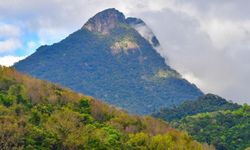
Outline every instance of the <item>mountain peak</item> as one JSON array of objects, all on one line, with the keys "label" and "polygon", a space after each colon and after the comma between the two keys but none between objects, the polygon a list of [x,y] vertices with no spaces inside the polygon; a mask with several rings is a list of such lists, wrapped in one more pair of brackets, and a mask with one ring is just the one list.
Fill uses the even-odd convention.
[{"label": "mountain peak", "polygon": [[110,8],[108,9],[107,9],[98,13],[87,21],[88,22],[84,24],[83,28],[87,29],[87,30],[95,32],[99,32],[105,35],[106,34],[108,34],[110,30],[116,27],[118,23],[126,23],[124,14],[114,8]]},{"label": "mountain peak", "polygon": [[129,26],[133,28],[144,38],[155,48],[159,47],[160,45],[159,41],[158,40],[152,31],[146,24],[144,21],[138,18],[136,18],[130,17],[126,18],[123,13],[118,10],[114,8],[109,8],[98,13],[91,18],[84,24],[83,28],[88,30],[88,31],[100,33],[103,35],[109,35],[111,30],[117,27],[122,24],[122,25]]}]

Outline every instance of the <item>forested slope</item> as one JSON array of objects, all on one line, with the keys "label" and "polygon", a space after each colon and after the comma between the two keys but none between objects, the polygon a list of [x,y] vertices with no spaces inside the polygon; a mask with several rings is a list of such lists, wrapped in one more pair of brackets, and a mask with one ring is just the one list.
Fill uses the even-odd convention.
[{"label": "forested slope", "polygon": [[4,150],[15,149],[95,149],[111,150],[114,149],[157,149],[161,150],[168,149],[188,149],[192,150],[201,149],[211,149],[213,148],[201,144],[195,141],[185,133],[174,129],[164,122],[150,117],[146,117],[132,116],[123,111],[87,96],[75,93],[70,90],[61,87],[47,82],[35,79],[17,72],[13,68],[0,67],[0,149]]}]

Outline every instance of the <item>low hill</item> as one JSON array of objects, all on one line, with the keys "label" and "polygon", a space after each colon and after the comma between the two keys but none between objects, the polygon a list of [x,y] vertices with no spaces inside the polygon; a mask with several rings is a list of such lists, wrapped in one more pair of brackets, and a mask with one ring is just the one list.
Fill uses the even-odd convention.
[{"label": "low hill", "polygon": [[194,115],[200,113],[211,112],[221,110],[234,110],[240,108],[241,106],[235,103],[230,102],[225,99],[213,94],[207,94],[203,96],[201,96],[195,100],[186,101],[179,105],[172,108],[163,108],[159,111],[153,114],[154,117],[163,119],[164,120],[168,121],[177,120],[189,115]]},{"label": "low hill", "polygon": [[163,121],[157,120],[150,117],[146,117],[132,116],[123,111],[90,97],[75,93],[72,91],[50,83],[48,82],[35,79],[17,72],[12,68],[0,67],[0,150],[21,149],[51,149],[55,150],[68,149],[74,150],[85,149],[119,150],[120,149],[138,150],[139,149],[160,150],[171,149],[169,150],[180,149],[195,150],[210,149],[214,148],[199,143],[193,140],[190,136],[171,127]]}]

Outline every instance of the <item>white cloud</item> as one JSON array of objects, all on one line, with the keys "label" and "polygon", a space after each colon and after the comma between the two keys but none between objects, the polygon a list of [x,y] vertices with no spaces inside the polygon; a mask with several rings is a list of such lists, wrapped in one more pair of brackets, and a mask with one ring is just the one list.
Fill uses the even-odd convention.
[{"label": "white cloud", "polygon": [[0,54],[3,53],[7,53],[12,52],[14,51],[22,46],[21,42],[17,39],[9,39],[1,41],[0,42]]},{"label": "white cloud", "polygon": [[0,22],[0,40],[1,38],[12,37],[16,37],[20,36],[20,29],[17,27],[13,25],[7,24],[1,24]]},{"label": "white cloud", "polygon": [[[250,13],[241,14],[237,14],[237,10],[241,10],[241,6],[245,8],[245,4],[239,5],[239,1],[230,1],[228,4],[226,1],[222,1],[217,6],[217,3],[195,1],[172,1],[171,5],[165,6],[165,9],[160,9],[157,11],[142,12],[137,14],[147,22],[153,29],[160,41],[164,49],[159,51],[163,56],[168,57],[169,62],[168,63],[180,72],[185,77],[196,84],[205,92],[215,93],[238,102],[250,102],[250,96],[249,92],[250,86],[250,81],[247,79],[250,74],[249,58],[250,54],[250,31],[249,20],[246,16]],[[232,11],[233,17],[230,16],[228,10]],[[249,6],[248,9],[243,10],[250,12]]]},{"label": "white cloud", "polygon": [[22,44],[20,40],[19,40],[21,32],[19,27],[15,26],[16,25],[1,23],[0,21],[0,54],[8,54],[12,52],[13,52],[19,48],[22,47]]},{"label": "white cloud", "polygon": [[199,23],[201,23],[201,29],[209,35],[213,43],[216,48],[221,49],[225,48],[226,47],[232,46],[235,44],[244,42],[248,42],[247,44],[245,43],[245,46],[249,46],[250,43],[248,39],[250,38],[250,20],[243,21],[239,21],[216,19],[211,19],[207,20],[203,20]]},{"label": "white cloud", "polygon": [[14,63],[19,61],[27,57],[25,56],[20,56],[22,57],[16,56],[2,56],[4,57],[0,57],[0,65],[7,66],[12,66]]}]

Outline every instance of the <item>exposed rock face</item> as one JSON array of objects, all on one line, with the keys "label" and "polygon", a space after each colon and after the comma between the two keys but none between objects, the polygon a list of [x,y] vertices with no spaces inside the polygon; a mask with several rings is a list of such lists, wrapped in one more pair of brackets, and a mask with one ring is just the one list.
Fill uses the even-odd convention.
[{"label": "exposed rock face", "polygon": [[134,28],[135,29],[147,40],[155,47],[158,47],[160,44],[158,40],[152,31],[146,24],[144,21],[138,18],[135,18],[131,17],[125,18],[124,14],[113,8],[110,8],[98,13],[93,17],[88,20],[87,23],[84,24],[83,28],[93,32],[97,32],[102,34],[105,35],[109,34],[111,30],[122,24],[127,24]]},{"label": "exposed rock face", "polygon": [[126,53],[127,55],[129,51],[133,51],[132,52],[137,50],[139,49],[139,45],[137,44],[133,38],[127,37],[125,37],[113,43],[112,47],[111,45],[112,54],[118,54],[122,52]]},{"label": "exposed rock face", "polygon": [[88,29],[90,31],[94,32],[98,32],[105,35],[108,34],[109,34],[110,30],[114,28],[121,23],[125,23],[125,17],[122,13],[117,10],[113,8],[109,9],[108,9],[96,14],[94,17],[90,18],[87,22],[83,27],[84,28]]}]

